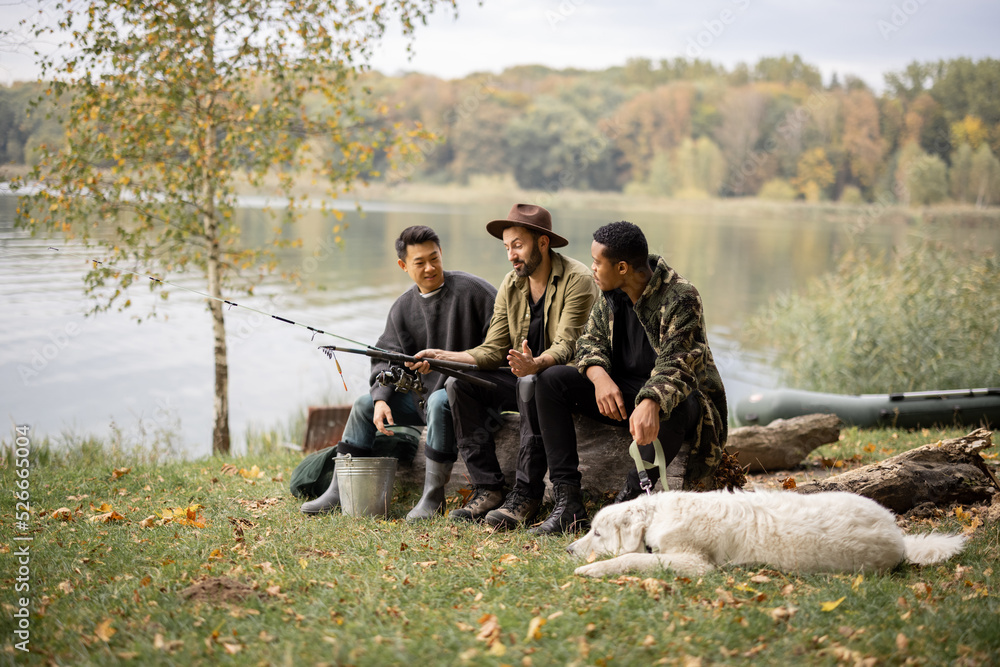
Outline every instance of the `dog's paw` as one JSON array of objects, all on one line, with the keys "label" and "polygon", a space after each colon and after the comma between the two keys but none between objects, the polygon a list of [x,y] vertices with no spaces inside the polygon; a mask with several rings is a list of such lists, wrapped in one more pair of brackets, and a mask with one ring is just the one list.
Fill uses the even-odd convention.
[{"label": "dog's paw", "polygon": [[608,561],[596,561],[598,562],[591,563],[577,567],[573,572],[578,575],[599,578],[608,574],[608,567],[604,564]]}]

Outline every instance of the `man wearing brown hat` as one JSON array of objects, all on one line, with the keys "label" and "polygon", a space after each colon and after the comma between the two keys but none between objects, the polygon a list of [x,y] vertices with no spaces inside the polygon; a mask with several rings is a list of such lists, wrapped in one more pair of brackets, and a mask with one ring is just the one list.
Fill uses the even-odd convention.
[{"label": "man wearing brown hat", "polygon": [[[569,244],[566,239],[553,232],[550,212],[540,206],[516,204],[505,219],[490,221],[486,231],[502,241],[514,269],[503,280],[497,293],[493,316],[483,344],[462,353],[431,349],[417,353],[417,357],[445,359],[477,364],[481,370],[476,372],[496,383],[494,390],[453,378],[446,383],[459,448],[475,491],[462,508],[451,511],[452,520],[480,521],[500,505],[511,521],[526,522],[536,515],[545,489],[542,482],[547,466],[531,392],[534,376],[549,367],[570,362],[598,292],[588,266],[551,250]],[[521,437],[516,485],[504,503],[505,479],[496,455],[494,433],[502,423],[499,412],[516,408],[521,414]],[[499,369],[506,362],[510,369]]]}]

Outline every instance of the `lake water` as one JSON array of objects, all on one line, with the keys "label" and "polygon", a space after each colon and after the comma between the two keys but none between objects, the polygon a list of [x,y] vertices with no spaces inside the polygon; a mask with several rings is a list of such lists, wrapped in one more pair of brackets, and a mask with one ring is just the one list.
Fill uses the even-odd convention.
[{"label": "lake water", "polygon": [[[0,195],[0,410],[11,424],[30,424],[35,437],[90,433],[106,438],[114,429],[129,441],[141,440],[141,434],[164,430],[177,433],[176,453],[189,457],[210,454],[213,384],[211,324],[203,298],[176,288],[164,302],[141,285],[131,291],[132,308],[85,317],[89,303],[82,290],[86,261],[47,249],[64,242],[40,240],[13,228],[15,198]],[[742,349],[738,342],[741,323],[772,295],[830,271],[848,243],[858,241],[886,248],[914,231],[902,225],[871,226],[862,233],[807,209],[791,218],[762,215],[631,213],[626,217],[643,228],[652,248],[701,290],[712,344],[731,404],[757,389],[776,386],[777,379],[761,355]],[[364,216],[346,210],[341,247],[334,243],[336,219],[311,212],[294,230],[304,241],[303,248],[282,253],[280,267],[302,273],[301,289],[272,278],[252,297],[229,295],[232,301],[361,341],[375,343],[391,302],[413,283],[396,265],[392,241],[409,224],[433,226],[442,239],[446,268],[476,273],[496,285],[510,269],[501,243],[485,233],[486,221],[506,216],[507,207],[366,202]],[[311,340],[309,332],[237,307],[226,312],[229,348],[231,417],[234,451],[243,450],[247,428],[268,428],[287,421],[310,405],[348,403],[367,390],[368,359],[360,356],[338,355],[345,372],[346,391],[333,363],[316,349],[319,345],[343,343],[327,337]],[[572,241],[563,252],[588,264],[591,234],[598,226],[621,217],[610,211],[552,208],[556,231]],[[250,201],[239,219],[251,242],[271,226]],[[965,230],[940,232],[998,247],[998,232]],[[167,276],[169,280],[197,290],[206,289],[197,276]],[[155,305],[157,318],[135,322]]]}]

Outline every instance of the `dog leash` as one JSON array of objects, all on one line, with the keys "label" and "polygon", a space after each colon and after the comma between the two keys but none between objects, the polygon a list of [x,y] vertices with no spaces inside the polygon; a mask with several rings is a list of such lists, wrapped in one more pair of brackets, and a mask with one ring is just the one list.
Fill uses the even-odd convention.
[{"label": "dog leash", "polygon": [[629,448],[629,452],[635,463],[640,482],[640,486],[649,496],[654,485],[650,480],[646,470],[659,467],[660,473],[660,480],[664,491],[668,490],[666,468],[666,463],[662,446],[658,438],[653,440],[654,452],[654,461],[650,462],[644,461],[641,457],[637,443],[634,439]]}]

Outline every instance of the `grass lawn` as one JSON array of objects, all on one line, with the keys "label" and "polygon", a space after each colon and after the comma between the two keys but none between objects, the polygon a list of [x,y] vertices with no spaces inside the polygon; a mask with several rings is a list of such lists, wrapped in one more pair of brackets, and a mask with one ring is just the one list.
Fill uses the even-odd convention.
[{"label": "grass lawn", "polygon": [[[947,508],[941,517],[908,522],[907,531],[968,531],[973,536],[964,554],[938,567],[903,566],[888,574],[795,575],[764,569],[732,567],[692,580],[664,571],[653,576],[592,580],[573,575],[574,561],[563,551],[570,537],[534,538],[522,530],[497,534],[479,525],[453,525],[443,518],[412,526],[401,519],[418,498],[418,488],[399,491],[389,520],[302,516],[286,484],[301,455],[281,450],[239,458],[157,463],[87,445],[59,454],[34,445],[27,527],[17,527],[14,493],[4,493],[0,513],[3,530],[3,662],[70,665],[148,664],[563,665],[747,664],[940,664],[997,665],[1000,657],[1000,523],[982,525],[978,508]],[[848,431],[839,443],[814,452],[804,468],[786,474],[798,481],[863,464],[965,431]],[[30,654],[15,649],[22,596],[29,601]],[[16,489],[15,461],[8,448],[0,474],[5,491]],[[27,580],[19,581],[18,554],[28,544]]]}]

